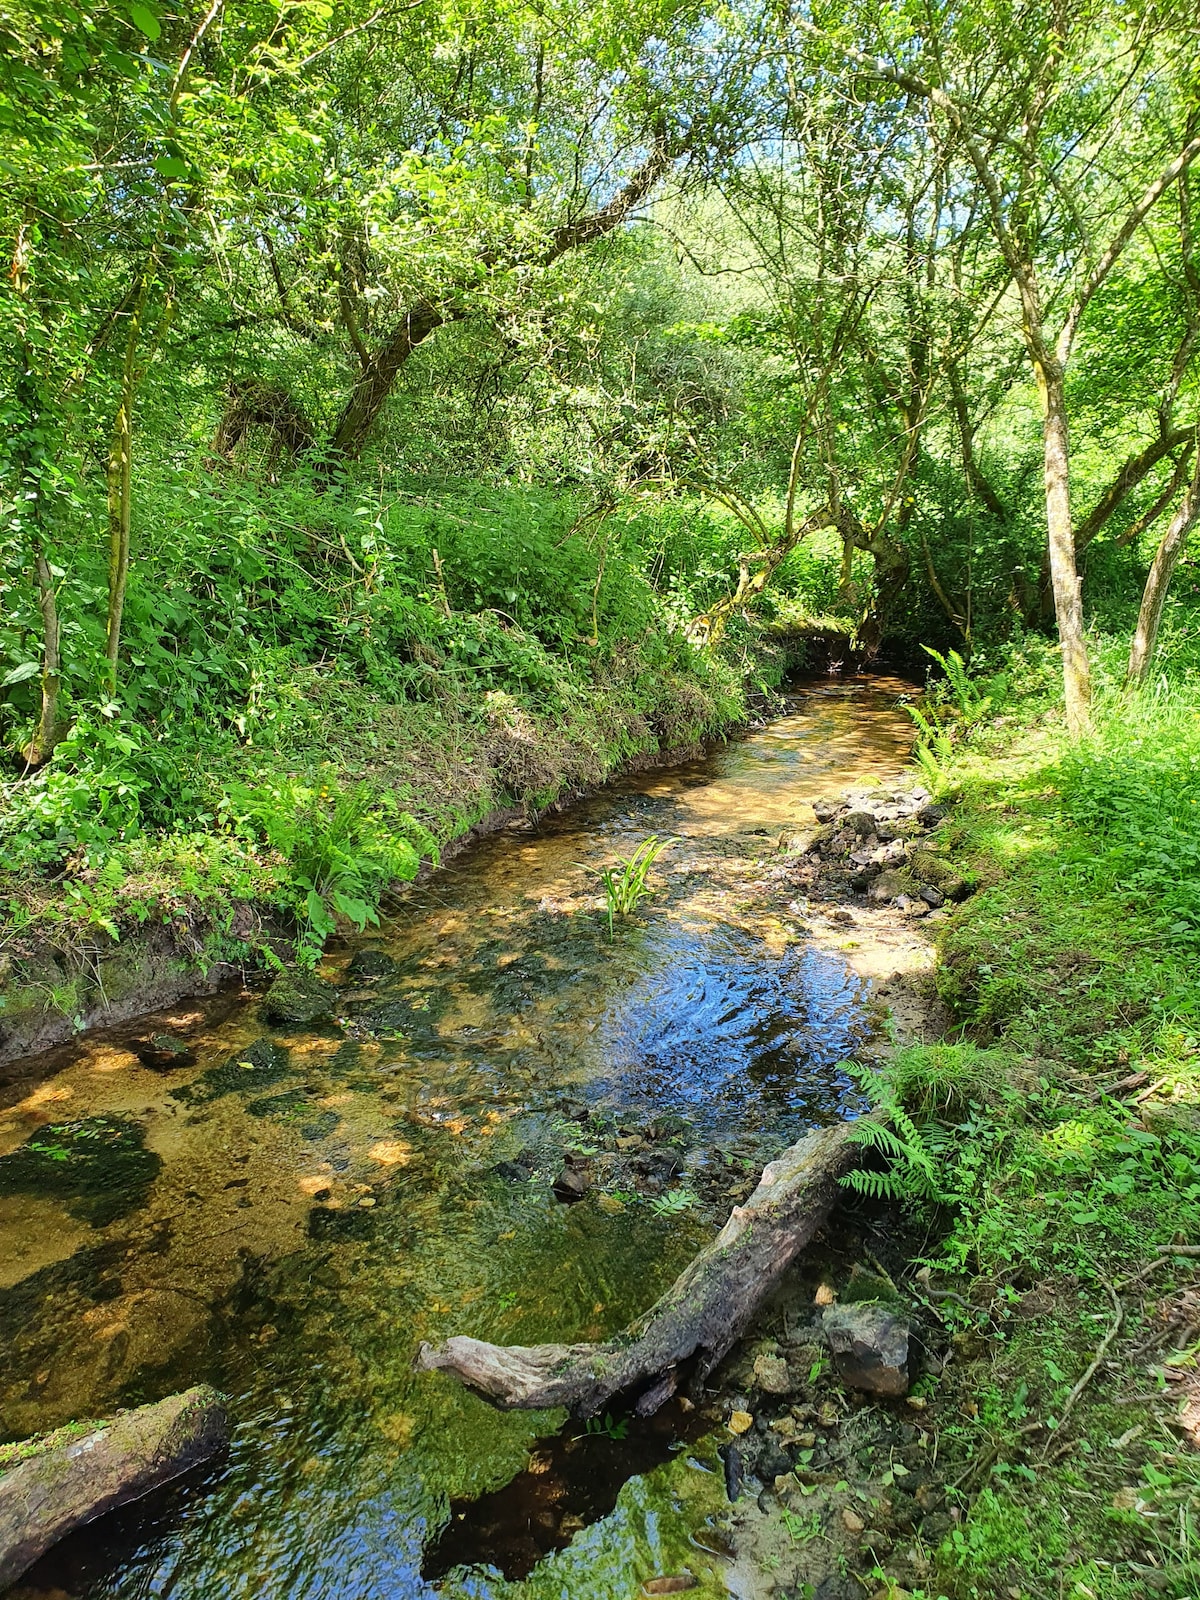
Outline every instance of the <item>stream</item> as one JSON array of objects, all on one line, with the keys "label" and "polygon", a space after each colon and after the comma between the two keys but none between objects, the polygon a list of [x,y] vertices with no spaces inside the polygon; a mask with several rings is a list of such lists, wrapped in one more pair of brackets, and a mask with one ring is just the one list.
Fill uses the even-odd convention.
[{"label": "stream", "polygon": [[[331,953],[322,972],[340,987],[339,1022],[310,1029],[268,1028],[255,995],[227,993],[90,1037],[12,1070],[0,1103],[0,1436],[11,1439],[208,1380],[229,1395],[234,1430],[227,1457],[70,1539],[36,1566],[14,1593],[35,1600],[427,1597],[626,1593],[598,1580],[539,1584],[537,1561],[586,1528],[593,1552],[650,1547],[667,1535],[637,1476],[689,1450],[689,1419],[671,1407],[651,1423],[588,1436],[557,1413],[499,1413],[442,1376],[412,1373],[416,1344],[462,1332],[505,1343],[603,1339],[647,1306],[710,1236],[771,1155],[807,1128],[859,1110],[858,1093],[839,1066],[870,1033],[869,981],[877,954],[838,909],[808,903],[788,880],[786,842],[811,821],[814,797],[897,778],[913,742],[905,680],[881,676],[793,683],[782,716],[688,764],[626,779],[561,814],[481,840],[404,896],[384,927]],[[656,893],[610,937],[596,872],[652,834],[674,841],[655,867]],[[572,1205],[552,1193],[566,1150],[592,1161],[592,1191]],[[173,1061],[149,1056],[144,1041],[159,1032],[179,1041]]]}]

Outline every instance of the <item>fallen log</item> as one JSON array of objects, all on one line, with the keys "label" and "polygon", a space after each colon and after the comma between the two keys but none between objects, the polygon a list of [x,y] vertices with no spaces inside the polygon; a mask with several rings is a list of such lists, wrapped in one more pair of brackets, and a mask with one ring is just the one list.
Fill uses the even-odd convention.
[{"label": "fallen log", "polygon": [[227,1439],[227,1421],[222,1398],[212,1387],[200,1386],[81,1429],[73,1424],[3,1452],[20,1458],[8,1469],[0,1456],[0,1590],[8,1587],[64,1535],[174,1479],[213,1454]]},{"label": "fallen log", "polygon": [[701,1381],[734,1345],[769,1291],[825,1220],[839,1192],[838,1178],[854,1165],[861,1149],[851,1138],[852,1124],[841,1123],[808,1134],[766,1166],[750,1199],[735,1208],[716,1239],[695,1257],[669,1290],[627,1330],[602,1344],[499,1346],[465,1336],[452,1337],[437,1347],[422,1342],[415,1363],[417,1370],[446,1370],[502,1409],[534,1409],[566,1406],[575,1416],[592,1417],[619,1395],[634,1397],[638,1415],[650,1415],[669,1399],[684,1378]]}]

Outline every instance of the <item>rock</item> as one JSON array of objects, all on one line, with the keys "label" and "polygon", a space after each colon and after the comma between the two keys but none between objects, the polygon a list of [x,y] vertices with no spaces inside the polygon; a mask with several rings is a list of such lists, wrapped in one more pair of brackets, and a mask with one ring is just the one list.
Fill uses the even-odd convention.
[{"label": "rock", "polygon": [[747,1432],[753,1424],[753,1417],[749,1412],[742,1410],[735,1410],[731,1414],[727,1424],[729,1431],[735,1435],[741,1435]]},{"label": "rock", "polygon": [[583,1198],[591,1187],[591,1181],[587,1172],[578,1166],[564,1165],[553,1186],[553,1191],[557,1199],[566,1203],[573,1203]]},{"label": "rock", "polygon": [[641,1176],[664,1186],[683,1171],[683,1162],[681,1156],[673,1150],[653,1150],[636,1155],[630,1164],[632,1169]]},{"label": "rock", "polygon": [[735,1503],[740,1497],[743,1485],[743,1468],[740,1450],[735,1443],[729,1442],[718,1447],[717,1454],[724,1464],[727,1499]]},{"label": "rock", "polygon": [[876,825],[876,818],[872,812],[864,810],[854,810],[841,819],[840,826],[848,832],[853,833],[864,839],[874,833]]},{"label": "rock", "polygon": [[848,1507],[842,1510],[841,1517],[842,1525],[848,1533],[855,1535],[863,1533],[866,1525],[864,1519]]},{"label": "rock", "polygon": [[766,1439],[760,1447],[755,1465],[757,1475],[762,1482],[772,1485],[776,1477],[784,1477],[792,1471],[792,1460],[774,1439]]},{"label": "rock", "polygon": [[909,1387],[908,1362],[910,1332],[907,1320],[895,1306],[880,1302],[863,1302],[828,1306],[823,1315],[823,1326],[840,1378],[853,1388],[887,1396],[902,1396]]},{"label": "rock", "polygon": [[929,848],[913,850],[910,856],[910,866],[917,879],[923,884],[928,884],[939,890],[945,898],[954,901],[965,899],[970,891],[966,882],[951,865]]},{"label": "rock", "polygon": [[870,891],[870,899],[880,903],[886,903],[901,895],[914,894],[917,886],[909,872],[892,868],[882,872],[872,885]]},{"label": "rock", "polygon": [[155,1071],[173,1070],[195,1065],[196,1053],[182,1040],[173,1035],[165,1033],[156,1033],[146,1040],[139,1041],[134,1048],[139,1061],[145,1066]]},{"label": "rock", "polygon": [[945,903],[945,897],[941,891],[931,885],[925,884],[919,890],[920,898],[932,909],[938,909]]},{"label": "rock", "polygon": [[864,1532],[859,1542],[859,1549],[878,1560],[882,1560],[892,1553],[894,1547],[893,1542],[889,1535],[878,1529],[868,1527]]},{"label": "rock", "polygon": [[[834,1572],[823,1578],[811,1592],[813,1600],[861,1600],[862,1590],[853,1578]],[[799,1589],[798,1593],[805,1592]]]},{"label": "rock", "polygon": [[756,1358],[753,1365],[753,1380],[759,1389],[766,1393],[783,1396],[791,1391],[792,1383],[787,1363],[783,1358],[777,1355],[763,1354]]},{"label": "rock", "polygon": [[930,1544],[935,1544],[939,1542],[949,1534],[955,1525],[953,1519],[948,1513],[938,1512],[926,1516],[921,1523],[920,1528],[922,1537]]},{"label": "rock", "polygon": [[813,802],[813,810],[818,823],[828,823],[836,816],[841,808],[840,802],[829,799],[819,799]]},{"label": "rock", "polygon": [[394,959],[382,951],[370,948],[357,950],[348,964],[346,972],[349,977],[356,979],[372,979],[393,976],[400,969]]},{"label": "rock", "polygon": [[687,1143],[691,1130],[687,1118],[671,1113],[662,1113],[655,1118],[646,1130],[646,1136],[655,1142],[676,1143]]},{"label": "rock", "polygon": [[901,1296],[892,1282],[881,1274],[873,1272],[855,1262],[852,1268],[848,1282],[840,1297],[843,1304],[884,1301],[897,1304],[901,1303]]},{"label": "rock", "polygon": [[313,974],[299,971],[289,971],[280,974],[271,985],[263,999],[260,1009],[264,1020],[273,1025],[305,1026],[328,1020],[333,1016],[337,1001],[336,990]]},{"label": "rock", "polygon": [[491,1169],[493,1173],[508,1182],[514,1183],[528,1181],[531,1175],[530,1170],[517,1162],[504,1160],[495,1164]]}]

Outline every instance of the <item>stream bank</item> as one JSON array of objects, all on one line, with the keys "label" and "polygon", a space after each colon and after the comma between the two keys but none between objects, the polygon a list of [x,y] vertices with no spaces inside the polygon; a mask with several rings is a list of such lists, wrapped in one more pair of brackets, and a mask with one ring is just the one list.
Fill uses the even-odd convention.
[{"label": "stream bank", "polygon": [[[245,750],[246,770],[212,774],[210,808],[215,817],[230,811],[229,787],[292,794],[284,809],[327,811],[339,793],[363,783],[407,810],[427,833],[416,840],[428,872],[431,847],[445,862],[481,838],[545,814],[558,813],[618,778],[698,759],[713,745],[779,709],[773,686],[804,663],[819,672],[840,653],[836,637],[794,631],[774,639],[757,638],[737,669],[716,656],[697,658],[689,675],[626,649],[581,693],[539,715],[498,690],[405,707],[376,702],[349,708],[314,681],[300,723],[304,749]],[[225,826],[212,835],[140,836],[100,867],[78,849],[50,882],[19,875],[0,884],[0,1067],[68,1041],[80,1032],[111,1026],[189,997],[209,996],[294,958],[299,930],[288,862],[264,841]]]}]

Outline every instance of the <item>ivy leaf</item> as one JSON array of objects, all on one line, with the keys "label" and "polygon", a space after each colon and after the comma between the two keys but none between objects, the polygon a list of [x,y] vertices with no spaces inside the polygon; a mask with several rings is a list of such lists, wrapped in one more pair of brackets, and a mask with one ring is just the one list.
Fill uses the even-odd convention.
[{"label": "ivy leaf", "polygon": [[145,6],[138,4],[132,4],[129,8],[129,18],[133,25],[144,35],[152,41],[156,41],[161,35],[161,25],[153,13]]}]

